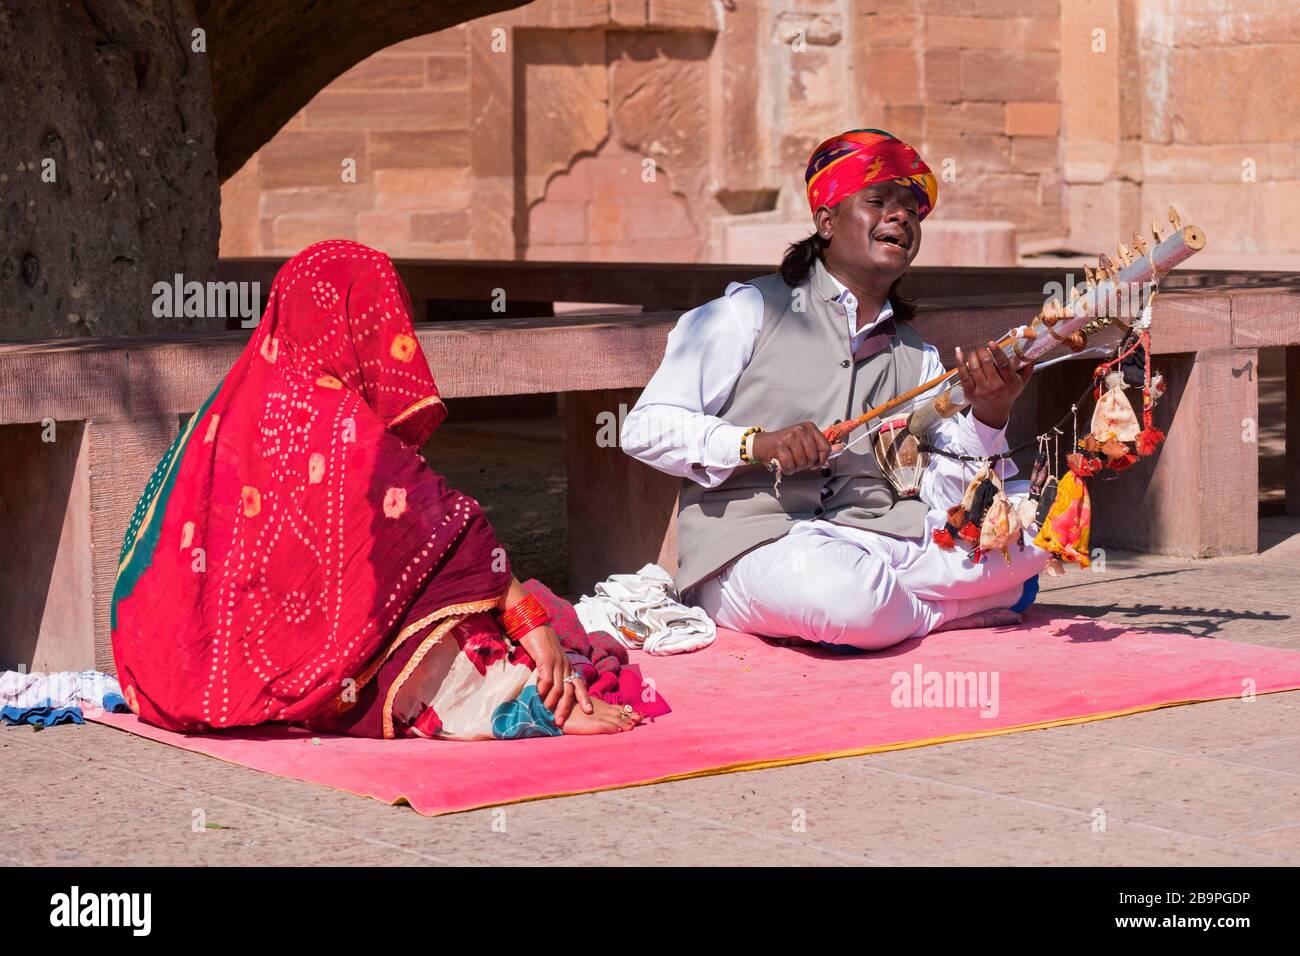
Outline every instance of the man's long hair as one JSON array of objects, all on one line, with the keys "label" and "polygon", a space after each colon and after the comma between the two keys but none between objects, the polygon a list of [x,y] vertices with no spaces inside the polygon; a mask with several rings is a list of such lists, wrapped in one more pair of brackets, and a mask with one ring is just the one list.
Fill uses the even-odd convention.
[{"label": "man's long hair", "polygon": [[[824,259],[824,251],[830,243],[815,231],[805,239],[791,243],[787,249],[779,269],[783,279],[789,286],[795,287],[807,280],[817,259]],[[902,297],[898,291],[902,276],[891,285],[888,294],[889,301],[893,304],[895,320],[910,321],[915,317],[915,304],[913,300]]]}]

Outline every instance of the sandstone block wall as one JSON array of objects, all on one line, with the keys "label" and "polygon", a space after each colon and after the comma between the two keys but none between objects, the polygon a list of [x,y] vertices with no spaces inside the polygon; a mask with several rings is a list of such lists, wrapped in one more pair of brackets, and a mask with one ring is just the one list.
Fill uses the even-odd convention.
[{"label": "sandstone block wall", "polygon": [[[287,254],[325,235],[347,235],[403,256],[666,261],[712,260],[774,247],[808,228],[801,174],[809,152],[826,134],[857,126],[883,127],[915,144],[943,181],[934,225],[952,225],[926,263],[973,264],[1006,247],[1009,222],[1021,254],[1043,249],[1109,250],[1172,203],[1211,235],[1211,254],[1247,265],[1256,257],[1300,256],[1300,232],[1290,228],[1300,204],[1300,8],[1284,0],[1005,0],[538,0],[528,5],[382,50],[322,91],[224,187],[223,255]],[[356,159],[356,182],[342,182],[340,163]]]}]

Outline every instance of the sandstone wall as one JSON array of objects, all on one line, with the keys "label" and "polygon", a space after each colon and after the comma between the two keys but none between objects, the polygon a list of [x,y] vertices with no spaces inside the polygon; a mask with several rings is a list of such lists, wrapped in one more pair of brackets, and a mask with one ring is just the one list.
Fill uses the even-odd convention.
[{"label": "sandstone wall", "polygon": [[[1109,249],[1171,203],[1210,232],[1213,254],[1300,254],[1300,233],[1286,227],[1299,213],[1296,130],[1300,128],[1300,8],[1279,0],[1166,0],[540,0],[381,51],[322,91],[224,187],[223,255],[286,254],[327,235],[349,236],[405,256],[668,261],[751,258],[809,230],[801,173],[811,148],[832,132],[857,126],[883,127],[915,144],[943,181],[926,262],[994,261],[976,250],[1038,249]],[[356,182],[342,182],[341,163],[356,159]]]},{"label": "sandstone wall", "polygon": [[[1258,256],[1263,263],[1280,259],[1278,255],[1300,253],[1300,59],[1300,4],[1287,0],[1166,0],[1139,5],[1137,18],[1141,105],[1141,203],[1148,210],[1174,201],[1203,227],[1216,251]],[[1300,269],[1294,256],[1277,263]]]}]

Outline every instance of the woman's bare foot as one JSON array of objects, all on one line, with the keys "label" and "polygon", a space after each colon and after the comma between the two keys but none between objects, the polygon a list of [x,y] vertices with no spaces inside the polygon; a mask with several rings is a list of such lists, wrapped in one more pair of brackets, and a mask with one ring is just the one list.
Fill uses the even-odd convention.
[{"label": "woman's bare foot", "polygon": [[592,714],[585,714],[579,706],[574,706],[562,729],[564,734],[591,734],[614,733],[632,729],[642,721],[642,716],[634,710],[628,710],[593,697],[591,701],[594,709]]}]

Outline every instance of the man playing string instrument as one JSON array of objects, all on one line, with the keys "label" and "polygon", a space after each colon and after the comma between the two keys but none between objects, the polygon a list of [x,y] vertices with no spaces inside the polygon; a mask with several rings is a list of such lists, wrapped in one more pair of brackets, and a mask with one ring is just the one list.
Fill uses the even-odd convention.
[{"label": "man playing string instrument", "polygon": [[[669,337],[665,358],[624,423],[622,448],[647,465],[683,479],[679,500],[677,588],[725,628],[873,650],[942,628],[1014,621],[1032,597],[1032,579],[1045,564],[1047,553],[1028,542],[977,562],[966,548],[943,549],[931,540],[976,473],[974,461],[1007,451],[1005,428],[1012,405],[1032,372],[1032,365],[1016,371],[994,343],[954,354],[970,409],[942,422],[927,440],[939,453],[929,455],[915,496],[900,495],[878,463],[871,439],[832,445],[822,432],[829,425],[857,416],[945,372],[939,353],[912,328],[912,307],[897,296],[897,285],[920,248],[923,221],[937,201],[937,180],[911,146],[880,130],[853,130],[829,139],[813,152],[804,177],[816,232],[788,249],[778,273],[727,286],[725,295],[683,315]],[[1008,460],[997,467],[1003,477],[1015,471]]]}]

